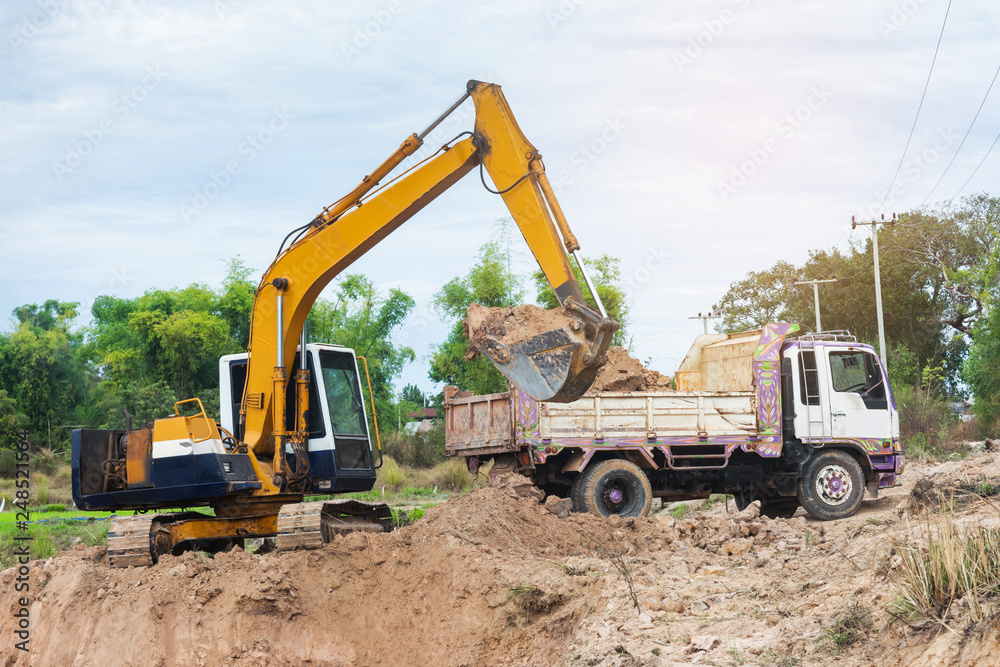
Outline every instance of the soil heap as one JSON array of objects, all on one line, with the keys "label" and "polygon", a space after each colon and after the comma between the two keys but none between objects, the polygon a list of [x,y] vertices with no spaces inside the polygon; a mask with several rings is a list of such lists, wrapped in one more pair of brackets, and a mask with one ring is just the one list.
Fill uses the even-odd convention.
[{"label": "soil heap", "polygon": [[936,500],[943,494],[953,502],[955,521],[967,526],[1000,526],[996,496],[981,498],[965,489],[985,489],[1000,477],[1000,454],[985,452],[942,464],[909,463],[903,486],[882,490],[877,501],[867,497],[857,515],[837,522],[817,522],[800,513],[792,519],[767,519],[754,504],[738,513],[731,502],[692,501],[668,506],[649,518],[623,519],[559,512],[559,504],[515,474],[500,488],[477,489],[434,507],[414,525],[386,534],[349,534],[316,551],[251,554],[238,549],[213,557],[200,553],[163,557],[154,568],[110,569],[104,547],[82,548],[31,564],[31,653],[10,649],[18,600],[14,568],[0,573],[0,635],[7,638],[0,665],[311,665],[437,665],[448,667],[492,665],[653,666],[742,664],[859,667],[993,667],[1000,652],[1000,630],[996,607],[983,619],[969,617],[959,599],[934,622],[892,619],[903,550],[922,543],[942,511]]},{"label": "soil heap", "polygon": [[463,333],[470,341],[466,358],[471,359],[483,349],[488,335],[509,346],[524,341],[545,332],[573,324],[577,320],[569,316],[562,307],[548,310],[529,304],[510,308],[486,307],[479,304],[472,304],[467,310],[466,318],[463,322]]},{"label": "soil heap", "polygon": [[647,368],[638,360],[630,356],[623,347],[610,347],[606,354],[608,361],[600,370],[591,387],[589,392],[625,392],[663,390],[670,390],[671,382],[669,377]]}]

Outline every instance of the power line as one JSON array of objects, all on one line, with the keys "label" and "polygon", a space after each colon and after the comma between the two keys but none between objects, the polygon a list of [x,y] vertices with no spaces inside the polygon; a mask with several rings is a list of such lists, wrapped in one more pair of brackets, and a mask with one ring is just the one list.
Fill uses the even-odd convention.
[{"label": "power line", "polygon": [[1000,139],[1000,135],[999,133],[995,140],[972,173],[955,194],[948,201],[948,205],[962,192],[978,171]]},{"label": "power line", "polygon": [[925,204],[942,181],[957,157],[970,133],[995,83],[1000,72],[1000,67],[999,65],[978,109],[963,138],[948,164],[938,180],[925,199],[921,202],[920,207]]},{"label": "power line", "polygon": [[708,333],[708,321],[712,319],[722,319],[722,314],[717,311],[715,313],[709,312],[707,314],[703,315],[699,312],[697,316],[688,317],[687,319],[692,320],[697,319],[701,320],[703,324],[704,334],[707,335]]},{"label": "power line", "polygon": [[881,210],[893,186],[901,168],[914,133],[915,129],[929,85],[938,54],[950,9],[953,0],[949,0],[944,19],[935,50],[931,65],[914,120],[905,146],[898,165],[889,186],[876,214]]}]

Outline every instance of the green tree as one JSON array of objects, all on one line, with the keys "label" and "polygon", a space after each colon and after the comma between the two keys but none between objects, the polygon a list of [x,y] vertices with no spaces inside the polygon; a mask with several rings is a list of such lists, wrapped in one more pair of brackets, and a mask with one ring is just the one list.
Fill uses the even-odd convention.
[{"label": "green tree", "polygon": [[11,334],[0,336],[0,389],[5,397],[3,412],[0,416],[11,428],[27,428],[30,441],[57,448],[67,444],[69,431],[74,426],[76,409],[86,398],[90,379],[81,334],[71,330],[78,304],[49,300],[40,307],[30,303],[13,310],[18,325]]},{"label": "green tree", "polygon": [[964,197],[959,205],[918,211],[903,214],[892,235],[895,246],[908,257],[912,265],[931,271],[938,276],[939,288],[947,297],[947,306],[943,314],[944,323],[970,338],[974,336],[976,322],[983,315],[986,302],[1000,295],[1000,199],[983,194]]},{"label": "green tree", "polygon": [[424,401],[424,392],[422,392],[416,384],[406,384],[400,393],[400,400],[405,401],[423,407]]},{"label": "green tree", "polygon": [[715,329],[721,332],[733,332],[760,328],[769,322],[796,321],[802,306],[800,296],[793,283],[799,279],[800,271],[791,263],[781,260],[769,269],[749,272],[746,278],[732,283],[722,299],[713,306],[713,311],[721,311],[722,319]]},{"label": "green tree", "polygon": [[93,354],[105,378],[122,387],[126,384],[150,385],[160,381],[167,383],[174,394],[182,398],[197,397],[214,404],[218,401],[218,359],[221,355],[238,351],[242,348],[233,337],[231,324],[219,313],[219,296],[205,285],[194,284],[182,289],[149,291],[136,299],[123,299],[107,296],[96,298],[92,311],[94,321],[90,333]]},{"label": "green tree", "polygon": [[[747,277],[732,284],[724,296],[713,308],[722,311],[723,318],[716,331],[729,332],[759,328],[770,321],[800,322],[808,331],[815,323],[813,289],[807,285],[794,285],[796,281],[834,278],[836,282],[822,284],[819,289],[823,330],[848,330],[864,343],[878,345],[878,328],[875,301],[873,246],[870,238],[844,251],[838,249],[813,251],[801,268],[783,260],[763,271],[749,273]],[[890,370],[895,380],[918,387],[922,367],[942,365],[945,369],[947,391],[960,393],[959,373],[966,348],[965,341],[948,334],[941,320],[948,305],[941,275],[927,266],[914,263],[910,255],[901,248],[895,235],[906,232],[898,226],[880,230],[880,262],[884,319]]]},{"label": "green tree", "polygon": [[[583,258],[584,263],[609,316],[618,322],[620,327],[612,339],[612,344],[623,346],[628,343],[629,305],[627,301],[627,295],[621,283],[620,259],[605,254],[595,259]],[[560,305],[554,291],[540,268],[532,274],[537,293],[537,303],[548,310]],[[596,309],[596,304],[586,285],[583,274],[573,258],[570,259],[577,281],[581,287],[586,303]]]},{"label": "green tree", "polygon": [[429,375],[432,380],[457,386],[461,389],[483,394],[506,391],[507,380],[484,355],[475,355],[472,359],[467,359],[468,343],[463,331],[463,323],[467,309],[473,302],[488,307],[509,307],[522,303],[524,298],[521,277],[512,271],[512,249],[508,234],[505,240],[505,228],[502,223],[494,230],[494,238],[480,247],[478,260],[463,278],[455,278],[444,285],[434,298],[434,306],[444,319],[453,321],[452,328],[446,340],[433,351]]},{"label": "green tree", "polygon": [[[401,326],[416,304],[408,294],[394,287],[384,294],[364,275],[351,274],[343,277],[336,285],[336,298],[332,300],[316,300],[307,319],[307,339],[312,342],[330,342],[350,347],[367,361],[380,426],[387,427],[396,424],[397,420],[392,383],[400,374],[405,364],[415,360],[415,353],[410,347],[394,344],[391,339],[394,331]],[[365,372],[364,362],[358,362],[363,376]],[[362,384],[367,388],[367,381],[362,377]]]},{"label": "green tree", "polygon": [[19,439],[19,434],[28,428],[29,423],[27,416],[22,413],[13,397],[9,396],[6,390],[0,388],[0,448],[12,447]]},{"label": "green tree", "polygon": [[964,377],[974,397],[973,412],[986,432],[995,434],[1000,426],[1000,309],[995,306],[987,308],[986,315],[980,318],[974,333],[975,342],[971,347],[966,361]]},{"label": "green tree", "polygon": [[249,342],[251,313],[255,295],[255,284],[248,279],[254,274],[254,270],[246,266],[242,259],[238,256],[228,260],[227,275],[223,282],[222,289],[218,294],[217,311],[221,318],[229,324],[229,333],[241,350],[246,351]]}]

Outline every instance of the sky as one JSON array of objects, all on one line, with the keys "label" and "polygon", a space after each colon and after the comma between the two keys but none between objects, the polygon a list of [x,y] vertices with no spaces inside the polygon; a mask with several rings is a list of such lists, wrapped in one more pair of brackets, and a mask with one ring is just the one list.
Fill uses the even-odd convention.
[{"label": "sky", "polygon": [[[673,373],[703,325],[692,317],[709,311],[733,282],[783,259],[801,265],[813,250],[862,242],[870,232],[849,223],[949,200],[959,192],[1000,132],[1000,90],[991,93],[957,157],[955,152],[1000,64],[1000,5],[982,0],[951,6],[924,104],[904,155],[945,15],[946,0],[674,0],[554,0],[477,3],[443,0],[358,0],[346,2],[24,0],[0,6],[0,328],[15,306],[53,299],[81,302],[81,326],[98,294],[129,297],[197,282],[219,287],[229,259],[238,255],[259,273],[267,267],[284,236],[346,193],[412,133],[420,131],[462,94],[469,78],[500,83],[523,132],[540,151],[584,256],[618,256],[629,301],[632,353],[660,372]],[[353,265],[384,290],[397,286],[413,296],[417,308],[394,338],[418,354],[397,383],[437,390],[427,377],[430,351],[450,329],[432,307],[433,296],[446,281],[465,274],[506,209],[471,173]],[[990,154],[960,195],[988,191],[1000,174],[1000,155]],[[441,130],[454,133],[473,127],[470,101]],[[519,270],[534,269],[526,249]]]}]

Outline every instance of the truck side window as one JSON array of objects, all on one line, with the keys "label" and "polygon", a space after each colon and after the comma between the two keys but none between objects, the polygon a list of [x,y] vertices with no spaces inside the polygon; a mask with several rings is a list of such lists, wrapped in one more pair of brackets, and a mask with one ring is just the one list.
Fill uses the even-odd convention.
[{"label": "truck side window", "polygon": [[880,370],[874,355],[866,352],[831,352],[829,356],[831,369],[831,377],[834,391],[845,393],[856,393],[860,395],[869,409],[886,409],[886,393]]},{"label": "truck side window", "polygon": [[802,402],[807,405],[820,405],[820,401],[817,369],[815,355],[815,351],[803,351],[799,353],[799,369],[800,391],[802,398]]}]

